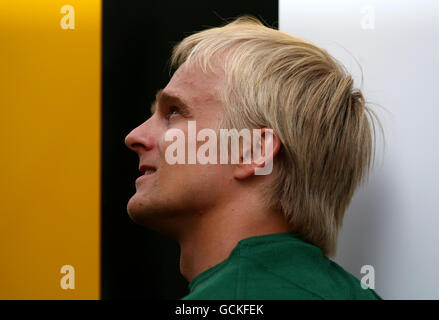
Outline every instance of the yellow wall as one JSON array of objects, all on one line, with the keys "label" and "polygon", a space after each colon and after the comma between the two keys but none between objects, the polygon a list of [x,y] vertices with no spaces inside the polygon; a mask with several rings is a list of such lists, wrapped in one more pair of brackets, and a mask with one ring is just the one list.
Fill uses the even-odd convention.
[{"label": "yellow wall", "polygon": [[[101,3],[97,0],[54,1],[14,0],[2,0],[0,6],[0,299],[99,299],[100,249],[100,128],[101,22]],[[75,269],[75,290],[62,290],[60,284],[61,275],[60,270],[63,265],[72,265]],[[75,8],[75,30],[63,30],[60,25],[62,16],[61,7],[67,4]]]}]

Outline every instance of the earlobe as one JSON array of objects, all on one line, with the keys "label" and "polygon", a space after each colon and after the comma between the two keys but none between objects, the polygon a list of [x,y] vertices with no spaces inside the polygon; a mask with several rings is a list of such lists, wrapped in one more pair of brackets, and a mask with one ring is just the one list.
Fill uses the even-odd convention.
[{"label": "earlobe", "polygon": [[237,179],[242,180],[247,178],[255,174],[254,164],[252,161],[252,147],[251,140],[249,141],[245,141],[242,146],[242,149],[239,150],[240,154],[239,164],[236,164],[234,170],[234,177]]},{"label": "earlobe", "polygon": [[234,170],[234,177],[239,180],[242,180],[247,178],[255,174],[254,164],[245,164],[239,163],[241,164],[236,164]]}]

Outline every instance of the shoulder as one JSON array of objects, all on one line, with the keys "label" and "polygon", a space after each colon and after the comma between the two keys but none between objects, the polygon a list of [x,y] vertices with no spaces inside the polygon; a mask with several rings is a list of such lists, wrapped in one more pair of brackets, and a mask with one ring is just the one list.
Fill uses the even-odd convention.
[{"label": "shoulder", "polygon": [[201,277],[204,281],[197,281],[186,299],[226,299],[303,300],[326,299],[332,300],[339,299],[381,299],[373,290],[361,288],[361,284],[359,280],[336,263],[324,256],[320,249],[310,244],[284,237],[275,241],[263,242],[264,238],[255,239],[240,243],[224,263],[207,277]]},{"label": "shoulder", "polygon": [[281,241],[273,242],[264,246],[248,243],[242,245],[235,255],[234,263],[236,264],[235,270],[236,288],[238,299],[326,299],[330,300],[341,299],[381,299],[373,290],[362,288],[359,280],[335,262],[326,257],[318,247],[302,241],[291,241],[287,238]]}]

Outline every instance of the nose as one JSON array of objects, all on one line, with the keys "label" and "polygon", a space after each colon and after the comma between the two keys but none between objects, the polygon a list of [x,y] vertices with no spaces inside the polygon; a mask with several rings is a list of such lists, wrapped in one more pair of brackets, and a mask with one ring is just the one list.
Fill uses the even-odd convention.
[{"label": "nose", "polygon": [[130,149],[139,154],[143,151],[147,151],[153,149],[153,144],[152,137],[147,133],[146,126],[146,122],[132,130],[125,138],[125,145]]}]

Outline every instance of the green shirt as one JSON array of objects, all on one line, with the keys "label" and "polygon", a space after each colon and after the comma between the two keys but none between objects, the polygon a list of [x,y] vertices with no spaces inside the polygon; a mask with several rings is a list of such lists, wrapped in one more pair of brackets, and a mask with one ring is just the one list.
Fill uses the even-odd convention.
[{"label": "green shirt", "polygon": [[240,240],[226,260],[206,270],[193,279],[189,284],[190,292],[183,300],[205,300],[215,299],[224,300],[235,299],[239,300],[252,299],[276,299],[280,300],[293,299],[359,299],[364,300],[375,299],[382,300],[372,289],[362,289],[360,281],[337,264],[323,255],[321,249],[300,239],[297,233],[291,232],[286,232],[252,237]]}]

